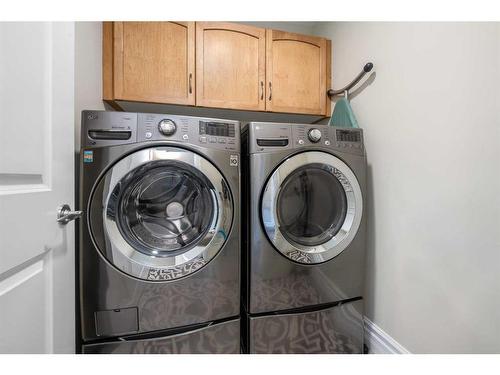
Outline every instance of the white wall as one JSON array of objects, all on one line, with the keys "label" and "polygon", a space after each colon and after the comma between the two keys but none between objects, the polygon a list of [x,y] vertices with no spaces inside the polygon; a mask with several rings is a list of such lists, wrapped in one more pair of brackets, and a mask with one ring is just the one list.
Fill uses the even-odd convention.
[{"label": "white wall", "polygon": [[364,128],[369,167],[368,239],[367,316],[411,352],[424,353],[500,352],[500,118],[499,114],[500,94],[500,28],[498,24],[324,23],[316,26],[315,33],[333,39],[333,86],[339,88],[352,79],[366,61],[374,61],[376,74],[372,84],[351,101],[360,126]]},{"label": "white wall", "polygon": [[102,100],[102,22],[75,22],[75,127],[75,149],[78,153],[80,149],[80,139],[81,111],[86,109],[95,110],[105,109]]}]

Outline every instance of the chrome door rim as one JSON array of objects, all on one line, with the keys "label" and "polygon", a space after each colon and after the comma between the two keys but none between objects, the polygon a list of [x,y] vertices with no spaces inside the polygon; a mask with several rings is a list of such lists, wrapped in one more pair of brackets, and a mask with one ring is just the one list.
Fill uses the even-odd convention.
[{"label": "chrome door rim", "polygon": [[[280,253],[297,262],[309,264],[325,262],[340,254],[353,240],[360,226],[363,208],[361,188],[353,172],[343,161],[329,153],[317,151],[307,151],[290,157],[278,166],[268,180],[263,192],[261,206],[262,224],[269,239]],[[288,240],[281,231],[278,219],[277,200],[283,181],[298,168],[310,164],[317,164],[317,163],[325,165],[331,168],[331,172],[340,182],[346,195],[347,207],[345,219],[339,231],[330,239],[322,244],[314,246],[305,246]]]},{"label": "chrome door rim", "polygon": [[[226,240],[232,225],[233,207],[232,199],[227,182],[219,171],[211,162],[194,152],[176,147],[155,147],[137,151],[125,157],[110,168],[101,180],[104,184],[102,208],[102,222],[105,239],[105,246],[109,249],[100,249],[107,260],[120,270],[130,275],[144,280],[155,281],[163,281],[172,280],[186,276],[200,269],[210,261],[220,251]],[[117,204],[116,199],[111,199],[112,193],[116,187],[125,176],[135,169],[151,162],[168,160],[184,162],[199,171],[206,176],[213,186],[212,197],[214,201],[214,210],[209,230],[196,244],[186,251],[176,255],[161,257],[155,257],[147,255],[135,249],[122,235],[115,220],[107,212],[109,206]]]}]

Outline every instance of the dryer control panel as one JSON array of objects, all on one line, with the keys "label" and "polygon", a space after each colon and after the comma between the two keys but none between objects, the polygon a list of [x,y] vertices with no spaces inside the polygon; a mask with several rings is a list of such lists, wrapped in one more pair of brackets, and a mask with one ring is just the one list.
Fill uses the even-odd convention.
[{"label": "dryer control panel", "polygon": [[101,147],[141,142],[166,141],[196,145],[207,148],[232,151],[240,151],[240,123],[236,121],[197,117],[162,114],[136,113],[97,111],[82,111],[82,147]]},{"label": "dryer control panel", "polygon": [[289,149],[316,146],[360,155],[364,154],[363,137],[363,133],[362,129],[346,128],[334,127],[326,125],[304,124],[267,123],[263,122],[252,122],[247,124],[248,128],[250,144],[249,145],[249,152],[252,153],[276,151],[282,149]]}]

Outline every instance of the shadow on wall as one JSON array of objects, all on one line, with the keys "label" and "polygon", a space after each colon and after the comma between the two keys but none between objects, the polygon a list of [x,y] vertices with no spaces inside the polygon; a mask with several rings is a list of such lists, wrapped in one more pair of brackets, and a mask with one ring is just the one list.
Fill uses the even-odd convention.
[{"label": "shadow on wall", "polygon": [[358,96],[361,93],[369,86],[375,81],[377,75],[376,71],[373,71],[368,77],[359,87],[351,92],[350,92],[349,96],[350,98],[354,98]]}]

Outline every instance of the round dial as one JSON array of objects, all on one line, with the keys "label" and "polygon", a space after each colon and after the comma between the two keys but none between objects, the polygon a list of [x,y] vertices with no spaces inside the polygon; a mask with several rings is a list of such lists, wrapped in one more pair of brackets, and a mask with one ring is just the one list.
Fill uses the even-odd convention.
[{"label": "round dial", "polygon": [[173,121],[169,119],[164,119],[159,122],[158,127],[160,133],[166,136],[170,136],[174,134],[176,131],[177,127],[174,121]]},{"label": "round dial", "polygon": [[308,132],[308,136],[309,140],[315,143],[319,141],[320,140],[322,136],[321,131],[315,128],[313,128]]}]

